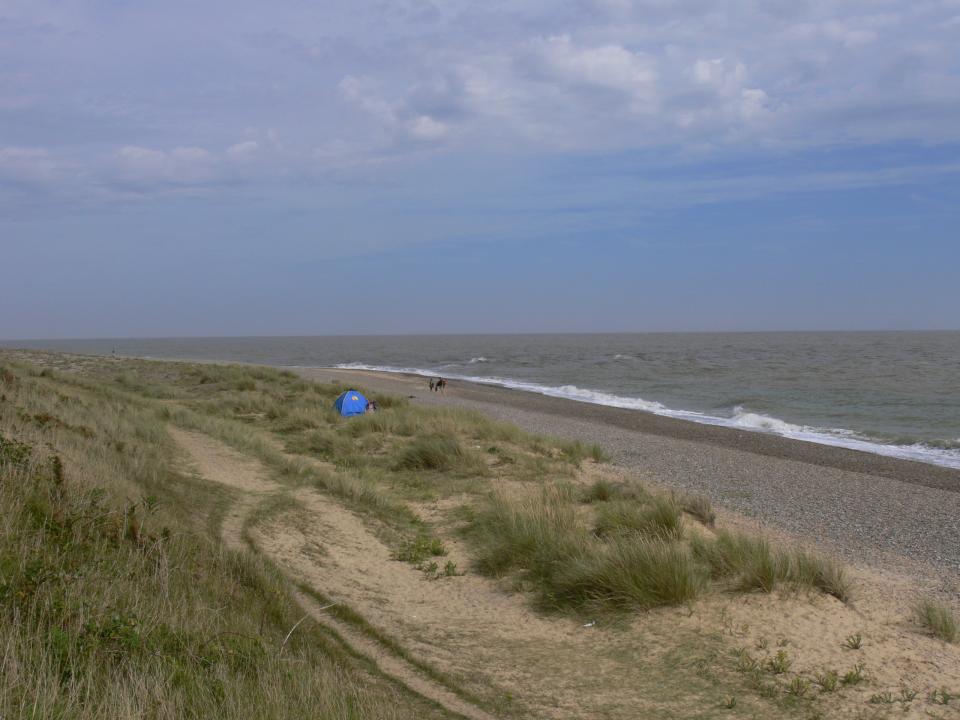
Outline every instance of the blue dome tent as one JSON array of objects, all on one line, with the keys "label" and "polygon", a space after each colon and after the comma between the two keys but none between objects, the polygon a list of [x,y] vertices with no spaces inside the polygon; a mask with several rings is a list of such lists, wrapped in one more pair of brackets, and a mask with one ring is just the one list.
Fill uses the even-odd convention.
[{"label": "blue dome tent", "polygon": [[338,397],[334,404],[335,409],[343,416],[347,417],[362,414],[366,411],[368,402],[366,398],[360,393],[354,390],[347,390]]}]

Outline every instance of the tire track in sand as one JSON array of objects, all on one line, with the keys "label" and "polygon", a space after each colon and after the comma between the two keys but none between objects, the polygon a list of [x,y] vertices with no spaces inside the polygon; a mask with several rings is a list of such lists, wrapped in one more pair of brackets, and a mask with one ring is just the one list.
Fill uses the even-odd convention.
[{"label": "tire track in sand", "polygon": [[[227,546],[236,550],[248,549],[242,535],[246,519],[265,496],[288,489],[267,479],[269,473],[258,460],[242,454],[207,435],[169,427],[168,432],[201,477],[240,492],[240,497],[228,510],[221,525],[221,536]],[[436,703],[449,712],[471,720],[495,720],[494,716],[466,701],[439,683],[425,676],[411,664],[389,652],[378,643],[352,626],[328,615],[316,601],[299,591],[292,589],[292,595],[313,620],[335,631],[354,651],[370,660],[385,675],[404,685],[414,692]],[[328,499],[315,493],[310,493],[312,502],[326,503],[328,512],[335,511]],[[340,513],[348,512],[337,507]],[[303,498],[304,491],[297,493]]]}]

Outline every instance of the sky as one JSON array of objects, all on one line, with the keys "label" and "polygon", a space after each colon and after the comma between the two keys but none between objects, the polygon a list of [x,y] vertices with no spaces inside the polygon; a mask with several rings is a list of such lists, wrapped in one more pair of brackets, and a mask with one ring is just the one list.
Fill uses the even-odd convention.
[{"label": "sky", "polygon": [[960,0],[509,0],[350,0],[254,2],[250,0],[0,0],[0,339],[31,338],[403,333],[821,329],[932,329],[960,327]]}]

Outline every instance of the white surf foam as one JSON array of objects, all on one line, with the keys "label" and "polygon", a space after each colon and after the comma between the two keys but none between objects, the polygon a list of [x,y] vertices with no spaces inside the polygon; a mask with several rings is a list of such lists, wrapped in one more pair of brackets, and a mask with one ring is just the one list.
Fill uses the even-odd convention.
[{"label": "white surf foam", "polygon": [[[548,396],[613,407],[638,410],[699,423],[774,434],[787,438],[863,451],[875,454],[960,469],[960,450],[935,447],[921,443],[902,445],[884,443],[845,429],[798,425],[768,415],[750,412],[739,406],[734,409],[732,416],[724,417],[698,412],[670,408],[659,402],[617,395],[601,391],[581,388],[573,385],[551,386],[508,378],[461,375],[444,375],[448,378],[526,391]],[[428,377],[439,375],[436,371],[427,369],[371,365],[360,363],[341,363],[336,368],[410,374]]]}]

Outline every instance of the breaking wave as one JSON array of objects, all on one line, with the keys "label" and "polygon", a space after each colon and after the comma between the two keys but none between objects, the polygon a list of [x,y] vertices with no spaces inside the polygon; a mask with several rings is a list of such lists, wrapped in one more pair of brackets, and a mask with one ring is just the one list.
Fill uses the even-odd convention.
[{"label": "breaking wave", "polygon": [[[960,438],[956,444],[951,441],[889,443],[840,428],[822,428],[791,423],[772,416],[749,411],[740,406],[734,407],[730,417],[670,408],[659,402],[583,388],[573,385],[552,386],[495,376],[445,375],[448,378],[530,392],[547,396],[612,407],[637,410],[698,423],[773,434],[792,439],[857,450],[875,454],[960,469]],[[359,363],[342,363],[334,366],[341,369],[410,374],[428,377],[437,375],[437,371],[418,368],[382,366]]]}]

